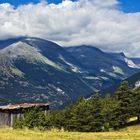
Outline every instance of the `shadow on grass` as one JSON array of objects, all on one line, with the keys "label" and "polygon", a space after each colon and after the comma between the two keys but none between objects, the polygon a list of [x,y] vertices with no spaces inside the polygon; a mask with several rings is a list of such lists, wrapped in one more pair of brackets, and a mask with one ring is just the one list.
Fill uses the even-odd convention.
[{"label": "shadow on grass", "polygon": [[127,126],[140,125],[140,120],[135,120],[133,121],[132,121],[128,123],[127,122]]}]

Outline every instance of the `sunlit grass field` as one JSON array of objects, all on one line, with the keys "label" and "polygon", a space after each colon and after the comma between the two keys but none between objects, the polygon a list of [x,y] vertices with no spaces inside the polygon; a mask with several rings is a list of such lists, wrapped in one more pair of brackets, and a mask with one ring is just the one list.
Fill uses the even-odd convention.
[{"label": "sunlit grass field", "polygon": [[95,133],[86,133],[70,132],[66,132],[55,130],[55,129],[51,131],[47,131],[43,132],[35,130],[14,130],[11,128],[6,128],[0,129],[0,140],[140,140],[140,125],[135,125],[137,126],[132,126],[121,130],[117,132],[113,132]]}]

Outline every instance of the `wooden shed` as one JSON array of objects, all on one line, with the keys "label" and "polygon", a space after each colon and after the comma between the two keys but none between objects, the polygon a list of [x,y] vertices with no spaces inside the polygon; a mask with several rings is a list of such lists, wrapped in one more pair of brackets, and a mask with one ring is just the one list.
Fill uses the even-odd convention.
[{"label": "wooden shed", "polygon": [[30,103],[25,103],[23,104],[13,104],[13,105],[11,104],[3,106],[0,106],[0,127],[8,126],[12,127],[14,123],[14,120],[17,118],[22,118],[24,116],[24,112],[30,108],[37,107],[41,108],[42,112],[43,111],[46,115],[49,110],[50,105],[48,103],[46,104],[40,103],[36,103],[28,104]]}]

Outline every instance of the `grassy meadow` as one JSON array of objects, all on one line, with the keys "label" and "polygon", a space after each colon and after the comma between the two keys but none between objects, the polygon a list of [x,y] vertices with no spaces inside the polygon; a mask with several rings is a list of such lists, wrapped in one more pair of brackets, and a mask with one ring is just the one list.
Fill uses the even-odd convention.
[{"label": "grassy meadow", "polygon": [[117,132],[112,132],[94,133],[88,133],[70,132],[66,132],[55,130],[42,132],[37,130],[14,130],[11,128],[6,128],[0,129],[0,140],[140,140],[140,125],[135,125],[121,130]]}]

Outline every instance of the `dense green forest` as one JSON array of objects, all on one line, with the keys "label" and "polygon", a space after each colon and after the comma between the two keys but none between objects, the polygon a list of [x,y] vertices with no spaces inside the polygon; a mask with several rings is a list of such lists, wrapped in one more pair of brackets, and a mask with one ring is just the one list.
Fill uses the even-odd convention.
[{"label": "dense green forest", "polygon": [[100,97],[99,93],[95,95],[89,99],[86,99],[82,97],[80,98],[73,104],[60,111],[52,111],[46,116],[43,114],[39,108],[35,108],[26,112],[24,118],[19,120],[15,120],[14,128],[25,128],[25,127],[29,128],[50,129],[55,128],[62,129],[62,128],[67,131],[91,132],[101,132],[105,131],[116,130],[123,127],[128,125],[127,124],[128,120],[132,117],[136,117],[137,116],[139,122],[140,118],[140,87],[134,88],[129,87],[128,82],[124,81],[116,91],[113,96],[110,96],[109,94],[104,97]]}]

